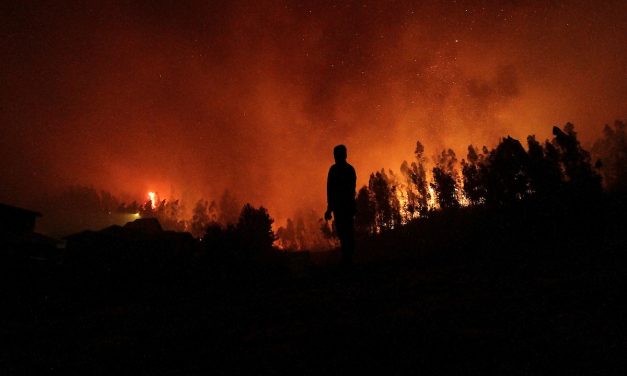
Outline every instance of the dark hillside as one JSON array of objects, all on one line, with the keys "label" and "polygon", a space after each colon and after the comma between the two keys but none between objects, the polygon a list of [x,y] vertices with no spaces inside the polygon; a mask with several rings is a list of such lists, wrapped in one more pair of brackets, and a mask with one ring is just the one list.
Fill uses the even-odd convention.
[{"label": "dark hillside", "polygon": [[[527,203],[500,209],[473,208],[449,210],[360,242],[356,266],[347,272],[338,268],[332,255],[272,254],[244,263],[205,254],[192,243],[168,254],[166,238],[176,243],[166,232],[155,240],[128,232],[123,245],[108,243],[112,254],[145,250],[126,260],[135,267],[108,264],[96,267],[79,258],[60,264],[4,264],[3,312],[1,365],[5,374],[86,372],[100,375],[115,372],[153,374],[233,373],[241,369],[269,375],[289,370],[302,374],[345,373],[355,370],[396,373],[409,368],[427,373],[578,374],[616,374],[624,370],[625,320],[627,313],[624,307],[626,225],[624,197],[606,196],[593,202]],[[116,228],[105,231],[103,237],[122,230]],[[173,268],[164,268],[162,255]],[[146,246],[160,251],[151,256]]]}]

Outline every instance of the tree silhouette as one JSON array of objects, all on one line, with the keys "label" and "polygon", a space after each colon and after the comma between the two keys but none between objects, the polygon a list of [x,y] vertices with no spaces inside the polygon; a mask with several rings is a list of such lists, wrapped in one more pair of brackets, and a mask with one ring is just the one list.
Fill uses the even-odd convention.
[{"label": "tree silhouette", "polygon": [[463,187],[466,197],[470,205],[477,205],[485,203],[486,200],[487,190],[485,178],[486,173],[485,158],[485,154],[479,154],[473,146],[469,144],[468,149],[467,160],[462,160],[461,165],[462,165]]},{"label": "tree silhouette", "polygon": [[313,210],[304,211],[298,210],[295,215],[294,219],[288,217],[286,227],[280,227],[277,231],[277,237],[278,243],[283,249],[290,250],[324,250],[334,247],[336,242],[333,232],[327,221],[323,220],[320,215]]},{"label": "tree silhouette", "polygon": [[408,220],[420,216],[425,216],[428,212],[428,205],[430,198],[430,194],[428,188],[428,181],[426,175],[424,148],[420,141],[418,141],[415,149],[416,161],[409,164],[404,160],[400,168],[402,174],[405,178],[406,183],[405,187],[406,193],[406,208],[404,208],[408,215]]},{"label": "tree silhouette", "polygon": [[139,207],[139,213],[141,217],[148,218],[152,218],[156,217],[155,208],[153,208],[153,204],[152,200],[148,199],[150,200],[145,201],[143,205]]},{"label": "tree silhouette", "polygon": [[407,161],[403,161],[400,167],[401,174],[404,178],[404,184],[400,185],[398,189],[402,189],[402,193],[405,199],[404,205],[400,208],[407,223],[409,221],[418,215],[418,203],[417,190],[414,184],[412,177],[414,173],[409,165]]},{"label": "tree silhouette", "polygon": [[[200,199],[196,204],[193,210],[192,215],[190,226],[190,231],[194,237],[202,237],[205,233],[207,228],[210,224],[215,223],[215,204],[212,201],[211,205],[207,200]],[[213,216],[211,215],[212,211],[214,214]]]},{"label": "tree silhouette", "polygon": [[306,236],[306,228],[304,219],[302,214],[298,213],[301,214],[297,216],[295,232],[295,238],[297,245],[298,249],[303,249],[307,247]]},{"label": "tree silhouette", "polygon": [[179,200],[168,200],[170,201],[163,200],[160,205],[157,212],[157,217],[160,223],[164,229],[176,231],[185,231],[185,222],[181,218],[182,206]]},{"label": "tree silhouette", "polygon": [[487,163],[488,167],[486,180],[487,184],[487,189],[486,202],[491,205],[502,205],[523,199],[528,196],[529,191],[528,160],[526,152],[518,140],[508,136],[502,139],[495,149],[490,152]]},{"label": "tree silhouette", "polygon": [[277,231],[277,239],[280,245],[284,249],[292,250],[295,249],[300,249],[296,240],[296,233],[294,223],[289,217],[287,220],[286,227],[280,227]]},{"label": "tree silhouette", "polygon": [[355,222],[356,232],[361,235],[368,234],[374,234],[376,231],[376,204],[368,187],[364,186],[358,192],[356,200],[356,211]]},{"label": "tree silhouette", "polygon": [[276,238],[272,230],[273,219],[269,215],[267,211],[264,207],[254,208],[251,204],[246,204],[242,209],[236,227],[240,245],[238,250],[246,255],[253,255],[253,253],[261,252],[270,250]]},{"label": "tree silhouette", "polygon": [[218,206],[219,208],[219,214],[218,221],[224,226],[237,223],[240,212],[241,205],[233,194],[228,190],[225,190],[220,198]]},{"label": "tree silhouette", "polygon": [[393,228],[394,224],[394,217],[391,203],[392,197],[392,192],[387,175],[383,169],[381,171],[371,174],[369,181],[369,189],[373,194],[375,206],[375,210],[376,228],[380,231]]},{"label": "tree silhouette", "polygon": [[573,123],[567,123],[562,131],[559,127],[553,127],[553,133],[554,137],[552,142],[558,151],[567,182],[572,192],[576,192],[584,194],[592,194],[600,192],[601,186],[601,182],[600,175],[592,168],[590,153],[582,148],[578,140]]},{"label": "tree silhouette", "polygon": [[397,178],[397,177],[392,170],[388,170],[388,184],[390,188],[390,204],[392,215],[392,221],[391,226],[394,228],[400,226],[403,222],[402,213],[402,209],[401,204],[399,198],[402,194],[402,190]]},{"label": "tree silhouette", "polygon": [[412,173],[411,177],[417,193],[416,199],[417,205],[416,209],[419,216],[424,216],[428,213],[429,207],[429,200],[431,199],[428,187],[429,186],[426,174],[426,158],[424,154],[424,146],[417,140],[414,152],[417,161],[411,164],[411,169]]},{"label": "tree silhouette", "polygon": [[528,169],[530,189],[533,195],[537,198],[543,199],[553,197],[558,194],[562,183],[562,175],[558,153],[554,146],[550,143],[546,142],[544,148],[535,138],[535,136],[527,136],[528,150]]},{"label": "tree silhouette", "polygon": [[457,191],[457,185],[458,175],[455,166],[457,162],[456,156],[452,148],[444,151],[436,158],[436,165],[433,169],[433,179],[431,186],[435,193],[438,204],[443,209],[459,207],[459,201]]},{"label": "tree silhouette", "polygon": [[623,121],[615,120],[613,128],[606,124],[603,130],[603,137],[595,142],[592,151],[597,158],[601,161],[601,170],[605,187],[610,191],[627,191],[627,167],[627,148],[626,125]]},{"label": "tree silhouette", "polygon": [[202,237],[202,243],[208,254],[217,259],[223,259],[235,256],[239,253],[237,252],[238,244],[238,235],[235,226],[230,225],[223,227],[217,222],[210,222],[206,229],[204,234]]}]

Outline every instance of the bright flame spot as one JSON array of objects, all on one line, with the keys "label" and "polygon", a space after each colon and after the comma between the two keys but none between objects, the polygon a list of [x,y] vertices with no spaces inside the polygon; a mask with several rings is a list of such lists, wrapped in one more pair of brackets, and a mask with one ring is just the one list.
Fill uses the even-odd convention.
[{"label": "bright flame spot", "polygon": [[151,191],[152,192],[148,192],[148,196],[150,201],[151,201],[151,205],[152,209],[155,209],[156,207],[157,194],[156,193]]},{"label": "bright flame spot", "polygon": [[460,186],[457,191],[458,199],[459,197],[459,202],[462,207],[466,207],[470,205],[470,202],[464,192],[463,187]]},{"label": "bright flame spot", "polygon": [[402,224],[406,224],[410,219],[409,217],[410,215],[407,209],[408,209],[408,202],[407,193],[400,189],[396,189],[396,196],[398,200],[399,204],[399,209],[402,217],[401,222]]},{"label": "bright flame spot", "polygon": [[406,196],[401,190],[397,190],[396,193],[397,198],[399,202],[401,209],[406,208],[407,206],[408,200]]},{"label": "bright flame spot", "polygon": [[429,184],[428,191],[429,189],[429,194],[430,196],[428,201],[428,205],[430,209],[435,209],[437,206],[437,201],[434,189]]}]

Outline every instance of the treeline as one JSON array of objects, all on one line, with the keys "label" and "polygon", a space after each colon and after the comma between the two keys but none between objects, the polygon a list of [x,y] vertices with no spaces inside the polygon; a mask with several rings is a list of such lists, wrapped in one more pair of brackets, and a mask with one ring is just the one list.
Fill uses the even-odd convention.
[{"label": "treeline", "polygon": [[191,216],[185,216],[185,208],[179,199],[166,200],[166,199],[156,201],[148,200],[141,205],[136,202],[126,205],[122,204],[118,210],[130,213],[136,213],[143,218],[157,218],[163,227],[168,230],[190,232],[194,237],[199,238],[203,237],[208,227],[218,225],[225,228],[230,225],[237,224],[243,206],[240,202],[229,190],[225,190],[219,200],[210,200],[203,198],[199,199],[191,210]]},{"label": "treeline", "polygon": [[368,184],[359,189],[356,200],[357,210],[355,221],[356,231],[360,234],[373,234],[393,229],[414,219],[427,217],[435,210],[442,209],[446,210],[467,206],[505,206],[525,200],[555,200],[567,197],[577,199],[591,198],[601,193],[603,187],[611,191],[627,190],[627,174],[624,167],[627,157],[627,146],[625,138],[625,124],[617,120],[613,127],[606,126],[603,137],[593,145],[594,163],[590,152],[582,148],[573,124],[567,123],[563,128],[553,127],[553,138],[540,143],[533,134],[526,138],[526,149],[520,141],[508,136],[500,140],[495,148],[468,146],[466,157],[460,160],[452,149],[444,150],[433,158],[433,168],[428,168],[423,145],[418,141],[414,152],[415,158],[412,162],[403,161],[400,167],[400,176],[383,169],[371,174]]},{"label": "treeline", "polygon": [[201,238],[209,226],[218,225],[225,227],[237,224],[244,204],[233,194],[229,190],[225,190],[218,200],[199,199],[190,210],[181,199],[161,199],[126,202],[106,190],[99,190],[93,187],[76,185],[68,187],[60,192],[46,195],[34,206],[45,215],[42,218],[40,231],[57,236],[64,236],[87,229],[96,230],[115,224],[121,225],[139,218],[156,218],[165,230],[190,232],[195,238]]},{"label": "treeline", "polygon": [[229,251],[245,255],[253,250],[270,250],[276,238],[272,228],[273,220],[265,207],[256,208],[248,203],[243,205],[229,190],[225,190],[217,201],[204,199],[198,200],[191,211],[191,216],[185,214],[186,209],[179,199],[147,200],[141,204],[136,201],[126,204],[107,191],[99,191],[92,187],[73,186],[56,196],[53,203],[55,208],[60,208],[59,212],[50,211],[51,220],[61,220],[72,221],[64,223],[66,233],[76,232],[91,227],[98,230],[114,224],[124,224],[139,218],[156,218],[164,230],[191,233],[194,238],[200,239],[205,246],[213,252]]},{"label": "treeline", "polygon": [[[417,140],[413,161],[402,161],[399,174],[384,169],[371,173],[368,183],[358,190],[356,199],[357,213],[355,220],[356,231],[361,235],[374,234],[396,228],[418,218],[426,218],[435,210],[445,210],[468,206],[503,206],[524,200],[554,200],[565,196],[592,197],[600,193],[604,187],[608,191],[627,191],[627,145],[624,122],[616,121],[613,126],[605,126],[602,137],[594,143],[591,153],[582,147],[572,124],[568,122],[563,128],[553,127],[553,138],[540,142],[533,136],[527,136],[526,149],[520,141],[506,136],[493,148],[469,146],[465,157],[460,160],[452,149],[443,150],[429,161],[425,154],[425,147]],[[157,218],[165,230],[190,232],[195,238],[204,239],[208,235],[226,244],[230,242],[246,207],[227,189],[217,200],[199,199],[189,211],[182,201],[175,199],[124,203],[109,192],[82,186],[75,186],[46,199],[38,208],[45,214],[42,219],[44,232],[60,236],[86,229],[98,229],[114,224],[123,224],[138,218]],[[288,250],[333,248],[337,245],[332,225],[321,219],[319,213],[310,210],[299,212],[272,236],[277,247]]]},{"label": "treeline", "polygon": [[[201,239],[207,244],[212,243],[215,248],[224,248],[226,244],[235,245],[237,237],[241,235],[242,219],[249,218],[254,210],[261,211],[256,217],[259,221],[258,226],[263,229],[258,234],[266,234],[267,227],[271,229],[273,221],[265,208],[261,207],[257,209],[249,204],[242,205],[238,199],[226,189],[218,201],[201,199],[196,202],[189,218],[184,217],[184,208],[179,200],[160,200],[156,203],[149,200],[140,205],[136,201],[128,205],[123,204],[117,208],[118,212],[135,213],[142,218],[157,218],[165,230],[190,232],[196,239]],[[266,249],[267,239],[271,238],[276,241],[275,245],[284,250],[306,249],[311,250],[322,250],[335,247],[338,243],[329,224],[321,219],[319,214],[312,210],[298,210],[293,220],[288,219],[285,227],[279,227],[276,234],[260,236],[265,240],[259,244]]]},{"label": "treeline", "polygon": [[190,232],[196,238],[202,238],[206,230],[209,226],[218,225],[225,227],[236,224],[240,215],[240,211],[243,205],[240,202],[229,190],[225,190],[218,200],[210,200],[203,198],[197,201],[191,211],[191,216],[185,217],[185,209],[180,200],[161,200],[155,203],[148,199],[143,205],[136,207],[137,203],[133,202],[130,206],[120,208],[128,212],[137,212],[141,218],[157,218],[163,227],[169,230]]},{"label": "treeline", "polygon": [[279,227],[276,234],[277,238],[276,245],[284,250],[324,250],[336,247],[339,244],[329,223],[320,218],[320,214],[312,210],[306,211],[298,211],[294,217],[294,219],[288,218],[285,226]]}]

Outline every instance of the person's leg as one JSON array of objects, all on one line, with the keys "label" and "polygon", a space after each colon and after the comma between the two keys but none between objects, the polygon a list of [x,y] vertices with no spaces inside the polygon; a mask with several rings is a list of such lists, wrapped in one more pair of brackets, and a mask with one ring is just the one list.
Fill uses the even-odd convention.
[{"label": "person's leg", "polygon": [[344,265],[351,265],[355,248],[354,222],[353,218],[351,215],[346,222],[346,230],[344,244],[344,248],[345,248],[343,252],[345,256],[344,256],[346,260]]},{"label": "person's leg", "polygon": [[354,251],[354,229],[353,220],[352,216],[338,216],[336,219],[336,228],[340,241],[342,257],[342,265],[347,266],[352,263],[352,258]]}]

